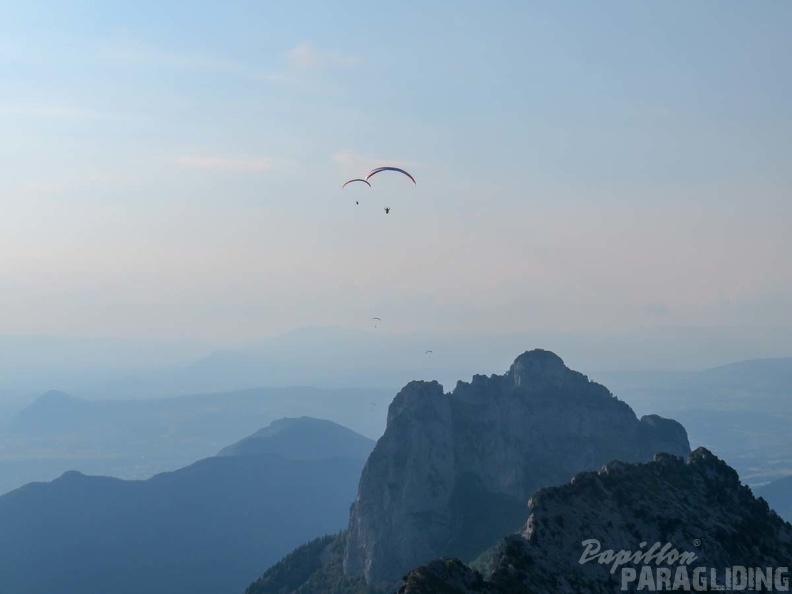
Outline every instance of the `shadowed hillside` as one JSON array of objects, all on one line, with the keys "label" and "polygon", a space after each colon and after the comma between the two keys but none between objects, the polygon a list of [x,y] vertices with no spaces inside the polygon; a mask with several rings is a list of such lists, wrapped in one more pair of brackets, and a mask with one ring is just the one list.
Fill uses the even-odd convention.
[{"label": "shadowed hillside", "polygon": [[[268,428],[272,437],[256,437],[258,448],[246,446],[244,454],[208,458],[177,471],[160,474],[145,481],[128,481],[69,472],[50,483],[33,483],[0,497],[0,523],[5,537],[0,541],[0,574],[4,591],[20,594],[105,594],[110,587],[117,594],[193,594],[241,591],[260,571],[299,544],[322,534],[336,532],[345,526],[364,460],[374,443],[337,425],[310,419],[287,419]],[[297,449],[293,441],[278,441],[278,425],[304,440]]]}]

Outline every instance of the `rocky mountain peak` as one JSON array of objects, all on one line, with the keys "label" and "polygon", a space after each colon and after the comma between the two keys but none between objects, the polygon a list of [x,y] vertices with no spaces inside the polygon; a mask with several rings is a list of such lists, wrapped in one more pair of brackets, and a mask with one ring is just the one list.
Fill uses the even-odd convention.
[{"label": "rocky mountain peak", "polygon": [[512,379],[514,387],[533,388],[555,386],[563,386],[572,383],[586,382],[587,378],[582,374],[570,370],[559,356],[552,352],[540,349],[536,349],[526,352],[517,357],[506,375]]},{"label": "rocky mountain peak", "polygon": [[448,397],[443,391],[443,386],[436,381],[411,381],[402,388],[389,406],[388,415],[388,424],[392,423],[396,418],[404,414],[409,415],[426,415],[428,419],[437,414],[444,405]]},{"label": "rocky mountain peak", "polygon": [[570,369],[553,352],[537,349],[520,354],[505,375],[475,375],[470,382],[458,382],[453,392],[447,395],[437,382],[410,382],[401,390],[389,407],[387,428],[365,465],[350,520],[344,563],[346,575],[364,575],[368,583],[393,583],[411,568],[443,554],[470,558],[505,535],[517,531],[527,515],[527,501],[536,488],[568,482],[578,471],[597,469],[612,459],[634,462],[651,460],[657,451],[686,456],[690,451],[685,429],[674,421],[651,415],[639,421],[632,410],[603,386]]}]

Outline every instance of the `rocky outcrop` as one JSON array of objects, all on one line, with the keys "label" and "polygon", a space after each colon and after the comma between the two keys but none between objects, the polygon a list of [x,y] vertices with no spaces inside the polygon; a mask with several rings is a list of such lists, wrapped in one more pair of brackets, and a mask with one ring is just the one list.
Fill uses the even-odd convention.
[{"label": "rocky outcrop", "polygon": [[393,594],[393,590],[379,592],[367,587],[363,576],[345,576],[342,570],[343,552],[345,533],[334,535],[328,535],[314,540],[296,549],[282,560],[268,569],[263,575],[246,589],[245,594]]},{"label": "rocky outcrop", "polygon": [[401,390],[389,407],[387,428],[365,465],[350,519],[343,569],[347,575],[364,575],[369,584],[395,583],[411,568],[443,555],[471,559],[525,522],[528,498],[540,487],[562,484],[582,470],[596,469],[612,459],[628,462],[648,461],[659,451],[686,457],[690,450],[685,429],[674,421],[651,416],[638,419],[628,405],[614,397],[604,386],[589,381],[583,374],[570,370],[556,354],[538,349],[519,356],[505,375],[474,376],[471,382],[459,382],[452,393],[445,393],[437,382],[411,382]]},{"label": "rocky outcrop", "polygon": [[[686,591],[694,591],[695,568],[707,568],[699,577],[709,579],[708,591],[728,586],[727,568],[732,569],[732,587],[741,579],[734,567],[749,568],[760,568],[776,585],[789,587],[789,570],[792,559],[792,526],[771,511],[764,500],[754,498],[749,488],[741,485],[736,472],[704,448],[697,449],[686,461],[675,456],[659,455],[649,464],[609,463],[598,472],[580,473],[567,485],[539,490],[530,501],[531,512],[523,531],[504,540],[481,565],[486,576],[454,560],[441,559],[411,571],[404,579],[399,594],[425,594],[443,592],[450,594],[504,594],[609,593],[616,591],[638,591],[642,575],[645,581],[643,591],[673,590],[674,580],[687,576],[691,584]],[[656,556],[651,560],[603,558],[605,552],[648,553],[654,548]],[[671,581],[667,584],[660,581],[666,568]]]}]

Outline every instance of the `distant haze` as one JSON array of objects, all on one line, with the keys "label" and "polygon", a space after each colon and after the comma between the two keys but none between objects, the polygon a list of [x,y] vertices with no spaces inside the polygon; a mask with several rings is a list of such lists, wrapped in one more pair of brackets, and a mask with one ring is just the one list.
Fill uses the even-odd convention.
[{"label": "distant haze", "polygon": [[41,393],[52,388],[90,399],[149,398],[265,387],[308,386],[338,388],[353,387],[385,389],[393,393],[412,379],[438,380],[450,391],[458,380],[469,380],[473,374],[503,373],[518,354],[533,348],[546,348],[559,354],[567,364],[610,386],[606,372],[696,371],[738,361],[792,355],[792,332],[789,327],[648,327],[625,331],[554,332],[544,331],[502,333],[482,332],[398,332],[383,328],[390,322],[386,317],[379,328],[307,327],[256,341],[212,345],[212,343],[30,336],[0,336],[0,416],[33,401]]},{"label": "distant haze", "polygon": [[[313,324],[368,329],[372,316],[382,317],[381,331],[440,333],[586,333],[595,349],[597,337],[695,327],[712,333],[712,349],[720,349],[720,329],[758,356],[791,354],[789,342],[763,336],[769,328],[792,327],[792,233],[791,77],[784,76],[792,50],[791,3],[622,3],[606,11],[599,2],[461,4],[453,10],[421,3],[305,2],[295,6],[232,2],[196,9],[186,1],[102,5],[41,0],[4,6],[0,37],[0,334],[200,341],[225,348]],[[340,185],[379,164],[403,164],[417,177],[417,187],[395,174],[379,176],[373,188]],[[685,342],[682,335],[659,354],[667,360]]]}]

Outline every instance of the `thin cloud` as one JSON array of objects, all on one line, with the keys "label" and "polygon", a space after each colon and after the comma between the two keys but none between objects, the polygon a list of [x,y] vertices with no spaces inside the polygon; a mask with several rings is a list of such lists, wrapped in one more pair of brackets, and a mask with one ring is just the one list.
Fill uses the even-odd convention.
[{"label": "thin cloud", "polygon": [[343,150],[334,154],[332,158],[334,162],[347,170],[352,170],[363,174],[376,167],[384,165],[394,166],[404,168],[416,167],[418,163],[407,161],[377,158],[361,155],[353,151]]},{"label": "thin cloud", "polygon": [[94,171],[83,173],[78,173],[67,178],[56,182],[50,181],[31,181],[20,185],[19,190],[22,194],[31,195],[46,195],[57,194],[73,190],[81,186],[114,182],[125,182],[127,178],[118,175]]},{"label": "thin cloud", "polygon": [[161,68],[184,71],[188,71],[218,73],[240,78],[252,80],[269,80],[269,75],[252,66],[239,62],[198,53],[188,53],[148,46],[134,40],[126,39],[109,46],[102,54],[103,58],[109,60],[115,64]]},{"label": "thin cloud", "polygon": [[258,73],[250,76],[250,80],[259,80],[274,83],[293,83],[298,82],[298,78],[292,74],[286,73]]},{"label": "thin cloud", "polygon": [[661,317],[668,316],[671,312],[670,308],[666,304],[662,303],[654,303],[648,303],[643,307],[644,312],[650,316],[657,317]]},{"label": "thin cloud", "polygon": [[257,74],[247,67],[238,63],[206,56],[185,54],[138,46],[129,46],[112,51],[110,56],[118,61],[133,64],[153,65],[180,70],[199,70],[221,72],[242,76],[253,76]]},{"label": "thin cloud", "polygon": [[255,80],[262,80],[274,83],[285,83],[292,84],[304,82],[310,79],[309,73],[325,70],[340,69],[352,69],[362,61],[359,57],[334,51],[319,50],[308,42],[299,44],[286,52],[285,57],[286,68],[279,72],[255,73],[249,77]]},{"label": "thin cloud", "polygon": [[334,51],[319,50],[309,43],[302,43],[292,48],[285,53],[286,68],[282,71],[270,72],[238,62],[205,55],[176,52],[149,47],[133,42],[127,42],[122,45],[109,48],[104,55],[116,63],[135,65],[141,65],[180,70],[221,73],[245,79],[265,81],[275,83],[296,83],[299,79],[298,73],[304,73],[308,71],[326,69],[349,69],[360,63],[359,57]]},{"label": "thin cloud", "polygon": [[216,156],[182,156],[174,159],[175,164],[182,167],[187,167],[231,171],[267,171],[271,169],[273,165],[273,159],[269,157],[239,158]]},{"label": "thin cloud", "polygon": [[89,173],[85,175],[85,180],[89,182],[104,182],[119,181],[121,178],[118,176],[112,174],[100,173]]},{"label": "thin cloud", "polygon": [[293,68],[300,70],[323,68],[341,68],[346,69],[354,67],[360,63],[360,57],[333,51],[318,50],[311,43],[305,42],[299,44],[287,52],[287,62]]},{"label": "thin cloud", "polygon": [[53,194],[61,193],[66,189],[66,185],[62,184],[46,182],[29,182],[24,184],[20,187],[20,191],[24,194],[30,195]]},{"label": "thin cloud", "polygon": [[100,119],[108,117],[110,115],[88,109],[65,106],[30,103],[0,103],[0,116],[43,118],[64,119]]},{"label": "thin cloud", "polygon": [[19,37],[15,38],[10,38],[6,37],[0,40],[0,64],[7,65],[30,65],[42,62],[42,54],[32,47],[32,44],[25,42],[24,38]]}]

